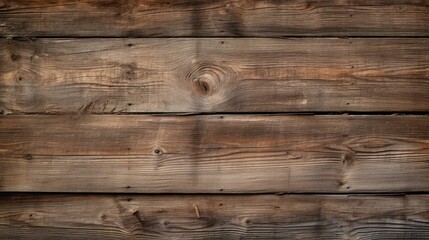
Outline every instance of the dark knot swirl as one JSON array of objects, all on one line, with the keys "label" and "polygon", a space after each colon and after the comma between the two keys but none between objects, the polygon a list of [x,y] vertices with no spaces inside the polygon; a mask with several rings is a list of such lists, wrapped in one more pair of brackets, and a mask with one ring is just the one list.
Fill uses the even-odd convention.
[{"label": "dark knot swirl", "polygon": [[192,89],[192,92],[202,97],[207,98],[214,98],[213,100],[217,98],[225,96],[226,93],[231,90],[230,85],[234,84],[235,78],[235,73],[230,67],[223,65],[219,65],[214,63],[200,62],[193,62],[190,67],[186,68],[181,74],[181,78],[182,82],[185,82],[188,89]]}]

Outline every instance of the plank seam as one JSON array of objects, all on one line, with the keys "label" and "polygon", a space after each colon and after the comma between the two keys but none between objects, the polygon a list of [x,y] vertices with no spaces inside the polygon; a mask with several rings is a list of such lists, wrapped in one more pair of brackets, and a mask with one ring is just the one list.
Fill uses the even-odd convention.
[{"label": "plank seam", "polygon": [[330,35],[322,36],[311,36],[297,35],[275,36],[232,36],[191,36],[193,35],[185,36],[161,36],[153,37],[131,36],[102,36],[92,35],[84,36],[62,35],[45,36],[33,35],[21,36],[0,36],[1,39],[17,40],[40,39],[54,39],[58,38],[77,39],[99,39],[103,38],[108,39],[220,39],[218,38],[227,39],[279,39],[302,38],[314,38],[327,39],[331,38],[336,39],[394,39],[429,39],[429,36],[397,36],[393,35],[385,36],[370,36],[372,35],[364,36],[359,35],[353,36]]},{"label": "plank seam", "polygon": [[82,192],[61,192],[55,191],[51,192],[35,191],[0,191],[0,198],[2,195],[17,194],[21,194],[25,195],[30,194],[48,194],[75,195],[82,194],[105,195],[167,195],[182,195],[186,196],[197,195],[208,195],[227,196],[246,195],[250,196],[257,195],[267,195],[292,196],[319,195],[342,196],[356,196],[354,195],[363,196],[367,195],[376,196],[398,196],[421,195],[429,195],[429,191],[423,191],[391,192],[351,192],[347,193],[343,192],[294,192],[287,193],[283,192],[259,192],[255,193],[251,192],[245,193],[222,193],[198,192],[194,193],[190,192],[189,193],[177,192],[162,192],[158,193],[150,192],[145,193],[143,192]]},{"label": "plank seam", "polygon": [[[339,116],[343,115],[356,116],[429,116],[429,112],[427,111],[394,112],[354,112],[350,111],[340,112],[308,112],[305,111],[301,112],[132,112],[108,113],[60,113],[38,112],[27,112],[7,113],[3,112],[3,115],[13,116],[32,115],[38,115],[47,116],[54,115],[63,116],[96,115],[104,115],[108,116],[123,115],[137,115],[166,116],[180,116],[217,115],[253,115],[268,116],[272,115],[279,116],[283,115],[287,116],[292,115],[328,116]],[[0,115],[2,115],[1,111]]]}]

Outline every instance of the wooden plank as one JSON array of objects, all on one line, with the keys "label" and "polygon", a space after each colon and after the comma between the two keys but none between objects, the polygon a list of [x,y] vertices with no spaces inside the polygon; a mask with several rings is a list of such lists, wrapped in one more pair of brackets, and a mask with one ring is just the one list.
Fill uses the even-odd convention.
[{"label": "wooden plank", "polygon": [[76,195],[34,194],[22,195],[13,194],[0,196],[0,238],[5,239],[160,239],[377,239],[429,239],[429,195],[394,196],[380,196],[290,195],[285,196],[265,195],[134,195]]},{"label": "wooden plank", "polygon": [[213,1],[191,0],[135,0],[113,1],[89,0],[1,0],[0,5],[0,28],[2,36],[61,36],[110,37],[203,36],[363,36],[429,36],[429,0],[385,0],[381,1],[363,0],[356,1],[328,0],[301,0],[279,1],[247,0],[217,0]]},{"label": "wooden plank", "polygon": [[74,192],[207,193],[306,192],[404,192],[429,190],[429,116],[330,116],[199,115],[193,116],[91,115],[71,116],[63,115],[12,115],[0,117],[0,191]]},{"label": "wooden plank", "polygon": [[0,56],[4,63],[0,67],[0,106],[4,113],[67,113],[83,112],[90,113],[147,112],[270,112],[371,111],[429,111],[429,39],[215,39],[195,39],[44,39],[33,41],[0,40]]}]

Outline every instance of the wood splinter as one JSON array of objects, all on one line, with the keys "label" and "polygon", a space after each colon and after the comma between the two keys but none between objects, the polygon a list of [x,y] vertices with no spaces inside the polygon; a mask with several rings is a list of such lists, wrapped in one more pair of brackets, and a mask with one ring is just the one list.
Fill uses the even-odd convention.
[{"label": "wood splinter", "polygon": [[200,217],[200,213],[198,208],[196,204],[194,203],[193,202],[193,206],[195,210],[197,218],[199,219]]}]

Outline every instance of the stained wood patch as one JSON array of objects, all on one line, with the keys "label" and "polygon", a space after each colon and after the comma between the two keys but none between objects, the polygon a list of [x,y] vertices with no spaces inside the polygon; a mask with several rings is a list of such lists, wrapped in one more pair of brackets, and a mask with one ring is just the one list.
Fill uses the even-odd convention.
[{"label": "stained wood patch", "polygon": [[[0,196],[0,238],[5,239],[56,239],[60,238],[73,239],[158,239],[162,238],[175,239],[185,238],[190,239],[364,239],[429,239],[429,196],[326,196],[322,195],[308,196],[243,195],[235,196],[201,195],[197,196],[181,195],[146,196],[142,195],[72,195],[38,194],[18,195]],[[193,203],[199,204],[200,218],[196,216]]]},{"label": "stained wood patch", "polygon": [[315,1],[311,0],[305,1],[298,0],[282,1],[245,0],[238,1],[224,0],[206,1],[184,0],[135,0],[113,1],[91,0],[72,0],[68,1],[60,0],[16,0],[12,1],[2,0],[0,4],[0,34],[7,37],[16,36],[48,36],[111,37],[202,36],[364,36],[429,36],[429,10],[427,1],[409,0],[381,1],[366,0],[356,1]]},{"label": "stained wood patch", "polygon": [[47,116],[38,115],[0,117],[0,191],[103,192],[190,193],[303,192],[389,192],[427,191],[429,186],[429,122],[426,116],[284,116],[238,115],[154,116],[130,115],[108,116],[98,115],[64,116],[59,115]]},{"label": "stained wood patch", "polygon": [[260,112],[383,111],[429,111],[429,39],[221,39],[195,39],[46,39],[17,41],[13,40],[0,40],[0,107],[5,114],[16,113],[76,113],[171,112]]}]

